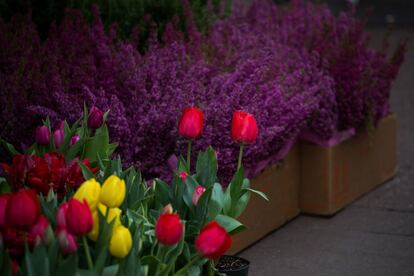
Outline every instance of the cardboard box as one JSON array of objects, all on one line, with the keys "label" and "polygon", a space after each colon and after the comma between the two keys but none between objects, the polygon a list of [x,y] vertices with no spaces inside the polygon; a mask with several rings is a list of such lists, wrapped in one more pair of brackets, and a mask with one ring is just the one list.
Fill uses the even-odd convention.
[{"label": "cardboard box", "polygon": [[256,195],[252,194],[248,205],[246,209],[238,219],[247,227],[247,231],[237,234],[233,237],[233,245],[228,254],[235,254],[240,251],[251,245],[298,215],[300,211],[299,206],[299,185],[300,179],[299,174],[300,168],[299,151],[299,147],[295,146],[289,153],[286,159],[282,162],[269,167],[260,175],[252,180],[252,188],[262,191],[269,197],[269,202]]},{"label": "cardboard box", "polygon": [[391,114],[380,121],[375,130],[357,132],[356,135],[332,147],[324,147],[304,142],[300,142],[301,173],[300,196],[300,208],[304,213],[322,215],[332,215],[350,203],[380,184],[392,178],[396,172],[397,164],[396,149],[397,145],[396,136],[397,127],[396,114]]}]

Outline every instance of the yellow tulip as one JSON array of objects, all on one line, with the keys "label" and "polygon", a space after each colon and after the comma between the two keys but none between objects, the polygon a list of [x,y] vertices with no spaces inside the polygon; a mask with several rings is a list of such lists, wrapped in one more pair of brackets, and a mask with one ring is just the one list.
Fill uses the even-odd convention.
[{"label": "yellow tulip", "polygon": [[108,212],[107,217],[107,222],[109,223],[113,220],[115,219],[114,228],[119,225],[121,224],[120,217],[122,213],[122,210],[118,208],[108,208],[104,205],[103,204],[99,204],[98,207],[99,210],[104,217],[106,216],[106,212]]},{"label": "yellow tulip", "polygon": [[99,202],[101,191],[101,187],[99,183],[94,179],[90,179],[90,180],[85,181],[78,189],[73,197],[78,200],[82,202],[84,198],[88,203],[91,212],[95,211]]},{"label": "yellow tulip", "polygon": [[93,227],[91,231],[91,232],[88,233],[88,236],[91,240],[96,241],[98,239],[99,233],[99,216],[97,211],[96,211],[92,213],[93,221]]},{"label": "yellow tulip", "polygon": [[129,229],[121,225],[116,227],[113,231],[110,242],[109,249],[111,255],[118,258],[122,258],[126,257],[129,253],[131,249],[132,245],[132,237],[130,232]]},{"label": "yellow tulip", "polygon": [[111,208],[118,207],[122,204],[125,198],[125,194],[126,190],[125,181],[121,179],[117,176],[113,175],[108,178],[107,178],[102,187],[102,191],[100,197],[101,204],[102,203],[106,205],[106,206]]}]

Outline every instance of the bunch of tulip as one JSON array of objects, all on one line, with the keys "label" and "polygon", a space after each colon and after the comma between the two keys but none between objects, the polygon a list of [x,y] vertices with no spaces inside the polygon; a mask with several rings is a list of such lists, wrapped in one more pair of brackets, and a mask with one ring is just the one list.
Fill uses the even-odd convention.
[{"label": "bunch of tulip", "polygon": [[18,152],[14,146],[0,139],[0,142],[13,156],[11,164],[2,163],[0,165],[6,176],[12,189],[17,190],[25,186],[32,188],[38,193],[41,193],[46,196],[50,190],[56,191],[61,198],[70,190],[76,190],[85,179],[82,174],[82,166],[95,173],[97,172],[96,163],[96,159],[98,155],[103,159],[108,159],[111,154],[116,148],[116,144],[109,144],[109,136],[107,128],[103,121],[107,115],[95,107],[92,107],[90,113],[85,107],[83,122],[79,127],[79,120],[70,127],[65,121],[60,122],[56,128],[52,131],[49,119],[44,120],[44,125],[37,127],[35,137],[35,143],[27,149],[24,154]]},{"label": "bunch of tulip", "polygon": [[[43,275],[72,275],[85,272],[94,275],[115,275],[119,274],[132,275],[166,275],[201,274],[203,267],[207,266],[210,276],[214,273],[215,263],[230,247],[232,243],[231,236],[245,228],[237,219],[247,205],[252,191],[266,198],[261,192],[251,189],[249,180],[245,178],[242,164],[243,150],[244,146],[254,142],[258,135],[257,122],[253,115],[242,111],[234,112],[232,121],[231,136],[235,143],[240,144],[240,152],[235,174],[229,185],[219,185],[217,174],[218,169],[217,154],[211,147],[200,153],[193,168],[191,166],[191,145],[202,135],[204,122],[204,113],[198,107],[188,107],[183,112],[178,128],[180,134],[188,140],[187,160],[179,159],[172,183],[168,184],[157,178],[147,184],[133,167],[123,170],[120,158],[112,160],[102,159],[98,154],[96,161],[99,171],[95,173],[86,166],[79,166],[85,180],[73,194],[69,191],[62,198],[58,198],[54,192],[49,192],[46,197],[42,195],[36,196],[34,190],[23,190],[15,193],[24,198],[16,203],[9,194],[0,197],[0,224],[5,245],[0,252],[0,260],[3,265],[0,272],[8,275],[13,266],[20,267],[21,274],[26,275],[30,271],[37,271]],[[10,229],[18,229],[19,252],[16,256],[15,242],[10,243]],[[19,209],[11,206],[18,206],[20,201],[27,201],[25,209]],[[25,222],[19,222],[18,217],[25,218]],[[14,212],[26,212],[21,215]]]}]

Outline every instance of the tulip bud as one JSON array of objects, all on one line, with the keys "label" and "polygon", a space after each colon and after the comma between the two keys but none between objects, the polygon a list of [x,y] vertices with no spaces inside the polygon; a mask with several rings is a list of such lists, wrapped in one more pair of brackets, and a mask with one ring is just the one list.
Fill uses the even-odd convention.
[{"label": "tulip bud", "polygon": [[77,143],[80,139],[80,135],[78,134],[76,134],[72,136],[70,142],[70,144],[68,145],[72,146]]},{"label": "tulip bud", "polygon": [[54,131],[53,135],[55,147],[59,147],[62,143],[64,138],[64,135],[63,130],[59,129],[58,129]]},{"label": "tulip bud", "polygon": [[95,211],[100,200],[101,188],[100,184],[94,179],[89,179],[82,184],[76,192],[73,197],[78,200],[81,201],[85,200],[87,201],[90,208],[91,212]]},{"label": "tulip bud", "polygon": [[184,172],[180,172],[179,175],[180,179],[181,178],[184,183],[186,182],[188,175],[188,173],[187,173],[183,171]]},{"label": "tulip bud", "polygon": [[112,175],[108,178],[107,178],[102,187],[102,188],[100,196],[100,202],[111,208],[120,206],[124,200],[125,196],[125,192],[126,188],[124,180],[121,180],[118,176],[114,175]]},{"label": "tulip bud", "polygon": [[60,247],[63,252],[64,255],[67,255],[76,252],[78,248],[77,245],[74,235],[70,234],[65,228],[62,228],[57,231],[57,235]]},{"label": "tulip bud", "polygon": [[92,213],[93,223],[93,227],[91,231],[92,232],[89,232],[88,236],[91,240],[96,241],[98,239],[99,233],[99,216],[97,211],[96,211]]},{"label": "tulip bud", "polygon": [[40,145],[45,145],[49,144],[50,140],[50,132],[48,127],[46,126],[40,126],[36,128],[36,143]]},{"label": "tulip bud", "polygon": [[88,126],[93,129],[98,129],[103,123],[103,112],[95,106],[91,108],[90,113],[88,119]]},{"label": "tulip bud", "polygon": [[161,214],[172,214],[173,212],[173,208],[171,204],[170,203],[166,205],[166,207],[165,205],[161,211]]},{"label": "tulip bud", "polygon": [[66,228],[66,215],[68,208],[68,204],[67,202],[63,202],[59,207],[57,211],[56,218],[56,223],[58,228]]},{"label": "tulip bud", "polygon": [[36,222],[38,217],[40,213],[40,208],[39,204],[38,199],[34,191],[29,189],[23,189],[11,195],[10,196],[7,203],[5,224],[10,227],[14,227],[20,230],[27,231]]},{"label": "tulip bud", "polygon": [[199,185],[199,187],[198,185],[194,191],[192,198],[192,202],[194,205],[198,205],[197,204],[199,200],[199,199],[206,190],[204,187]]},{"label": "tulip bud", "polygon": [[199,234],[195,240],[195,245],[198,251],[205,257],[209,259],[216,260],[226,252],[230,247],[232,243],[231,237],[224,228],[215,221],[212,221],[203,227]]},{"label": "tulip bud", "polygon": [[31,236],[35,242],[36,245],[38,245],[42,242],[45,242],[46,240],[46,233],[49,226],[49,222],[48,221],[44,215],[40,215],[36,223],[36,224],[33,225],[29,232]]},{"label": "tulip bud", "polygon": [[180,241],[183,233],[183,225],[180,220],[179,214],[162,214],[159,218],[156,223],[155,230],[156,237],[160,243],[167,245],[173,245]]},{"label": "tulip bud", "polygon": [[0,196],[0,232],[6,226],[5,222],[6,212],[7,203],[10,196],[10,194],[3,194],[1,195]]},{"label": "tulip bud", "polygon": [[86,235],[92,230],[93,226],[93,221],[91,211],[85,199],[82,203],[76,199],[72,198],[68,202],[68,209],[66,215],[66,220],[68,231],[72,234],[79,236]]},{"label": "tulip bud", "polygon": [[[99,204],[98,207],[99,212],[104,216],[107,217],[107,223],[109,223],[115,219],[114,226],[114,227],[120,225],[121,223],[120,219],[122,212],[122,210],[118,208],[110,208],[108,209],[105,205],[101,204]],[[108,215],[107,213],[108,211]]]},{"label": "tulip bud", "polygon": [[121,225],[115,227],[112,234],[110,242],[109,249],[111,255],[118,258],[122,258],[126,257],[129,253],[131,249],[132,245],[132,237],[130,232],[129,229]]},{"label": "tulip bud", "polygon": [[252,114],[245,112],[241,111],[237,111],[233,113],[231,133],[232,140],[238,143],[251,143],[255,141],[258,135],[258,129],[257,122],[255,118]]},{"label": "tulip bud", "polygon": [[203,112],[199,109],[195,107],[188,107],[186,108],[185,108],[180,119],[178,129],[180,135],[188,139],[196,139],[200,137],[202,133],[203,129]]}]

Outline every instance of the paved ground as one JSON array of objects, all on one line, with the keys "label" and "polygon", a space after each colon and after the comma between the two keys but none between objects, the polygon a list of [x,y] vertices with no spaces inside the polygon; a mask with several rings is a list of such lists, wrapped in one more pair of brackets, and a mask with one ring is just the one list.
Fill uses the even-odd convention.
[{"label": "paved ground", "polygon": [[[414,138],[414,29],[400,30],[393,33],[393,40],[405,35],[411,38],[406,59],[399,76],[393,87],[393,93],[391,101],[392,109],[397,113],[399,120],[399,172],[395,178],[352,204],[332,218],[301,216],[265,238],[239,255],[251,260],[250,275],[373,275],[377,276],[386,275],[414,275]],[[377,44],[384,33],[383,29],[371,30],[374,39],[373,44]]]}]

